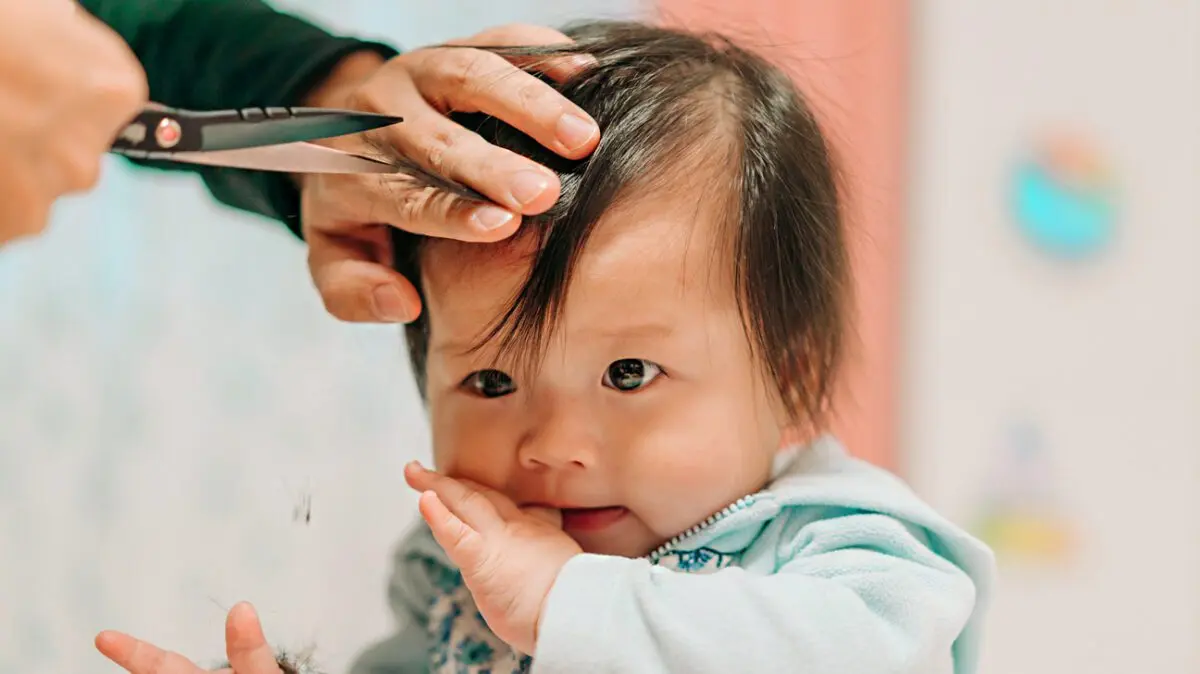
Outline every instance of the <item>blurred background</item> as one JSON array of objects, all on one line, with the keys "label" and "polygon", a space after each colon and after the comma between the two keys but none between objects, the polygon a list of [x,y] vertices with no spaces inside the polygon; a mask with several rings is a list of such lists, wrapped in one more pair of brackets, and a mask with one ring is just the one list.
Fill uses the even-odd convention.
[{"label": "blurred background", "polygon": [[[1200,307],[1199,226],[1200,3],[1195,0],[961,2],[954,0],[746,0],[736,8],[691,0],[466,0],[436,2],[278,1],[333,28],[413,48],[514,21],[557,25],[574,18],[641,16],[695,28],[719,27],[785,64],[815,99],[844,164],[858,278],[860,347],[845,382],[838,431],[858,455],[897,471],[936,507],[995,546],[1002,576],[988,624],[984,674],[1200,672]],[[414,518],[414,503],[399,473],[405,461],[427,456],[428,434],[396,328],[342,325],[326,315],[310,284],[302,245],[278,225],[214,205],[195,179],[139,171],[113,159],[98,191],[60,203],[48,236],[0,251],[0,673],[115,672],[90,646],[94,633],[107,627],[131,632],[199,659],[221,657],[224,610],[242,598],[257,603],[272,641],[289,648],[315,647],[318,662],[334,674],[392,628],[384,591],[392,547]]]}]

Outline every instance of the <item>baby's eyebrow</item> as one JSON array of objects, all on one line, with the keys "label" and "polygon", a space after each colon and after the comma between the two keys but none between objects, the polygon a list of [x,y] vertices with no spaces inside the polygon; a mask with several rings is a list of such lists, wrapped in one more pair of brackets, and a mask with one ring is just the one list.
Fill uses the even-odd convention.
[{"label": "baby's eyebrow", "polygon": [[609,340],[630,339],[668,338],[676,332],[676,326],[670,323],[656,322],[621,325],[606,324],[602,326],[590,327],[586,330],[580,329],[580,334]]},{"label": "baby's eyebrow", "polygon": [[469,355],[476,345],[475,341],[465,340],[467,341],[450,339],[444,340],[433,339],[430,344],[429,351],[443,354],[451,356],[464,356]]},{"label": "baby's eyebrow", "polygon": [[[614,326],[609,324],[581,327],[576,330],[576,336],[592,339],[601,339],[611,341],[637,339],[664,339],[673,336],[677,330],[675,324],[660,322],[649,322]],[[441,339],[434,338],[429,347],[429,351],[453,357],[469,356],[479,344],[475,340]]]}]

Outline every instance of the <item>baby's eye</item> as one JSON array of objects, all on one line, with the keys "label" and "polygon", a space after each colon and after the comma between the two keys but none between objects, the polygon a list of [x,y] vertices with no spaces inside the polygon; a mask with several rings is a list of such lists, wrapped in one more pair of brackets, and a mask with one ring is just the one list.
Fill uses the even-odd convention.
[{"label": "baby's eye", "polygon": [[464,379],[460,385],[472,393],[487,398],[494,398],[508,395],[516,390],[515,384],[509,375],[498,370],[488,369],[471,373]]},{"label": "baby's eye", "polygon": [[635,391],[648,385],[662,373],[661,368],[653,362],[642,359],[621,359],[610,364],[604,375],[603,385],[622,391]]}]

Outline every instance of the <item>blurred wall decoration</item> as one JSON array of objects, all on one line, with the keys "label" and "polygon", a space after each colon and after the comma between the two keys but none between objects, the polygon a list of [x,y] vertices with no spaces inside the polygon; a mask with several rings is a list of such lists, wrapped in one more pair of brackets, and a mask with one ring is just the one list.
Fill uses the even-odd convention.
[{"label": "blurred wall decoration", "polygon": [[[899,455],[902,471],[920,493],[954,520],[976,525],[999,491],[1020,487],[1008,503],[1045,548],[1037,556],[999,538],[1000,578],[986,646],[985,674],[1200,672],[1200,420],[1200,268],[1194,261],[1200,246],[1200,154],[1195,120],[1200,118],[1200,2],[1093,3],[1086,0],[983,2],[922,1],[915,7],[905,305]],[[1057,165],[1082,178],[1082,187],[1054,182],[1027,213],[1043,218],[1024,230],[1013,207],[1014,162],[1053,148],[1054,139],[1080,139],[1082,152]],[[1041,447],[1025,478],[1011,476],[1031,448]],[[1116,205],[1112,216],[1090,205],[1094,193]],[[1049,476],[1049,486],[1033,489],[1038,475]],[[1055,553],[1061,532],[1068,547]]]},{"label": "blurred wall decoration", "polygon": [[1010,209],[1020,229],[1035,246],[1051,254],[1067,258],[1086,258],[1104,249],[1113,237],[1118,213],[1116,178],[1095,143],[1081,135],[1047,134],[1046,138],[1035,140],[1013,170]]},{"label": "blurred wall decoration", "polygon": [[1071,522],[1061,502],[1064,485],[1041,427],[1032,420],[1019,420],[1011,423],[996,444],[993,462],[986,479],[980,480],[979,488],[983,496],[974,526],[976,535],[989,544],[1004,564],[1013,562],[1042,565],[1061,565],[1069,563],[1076,543]]}]

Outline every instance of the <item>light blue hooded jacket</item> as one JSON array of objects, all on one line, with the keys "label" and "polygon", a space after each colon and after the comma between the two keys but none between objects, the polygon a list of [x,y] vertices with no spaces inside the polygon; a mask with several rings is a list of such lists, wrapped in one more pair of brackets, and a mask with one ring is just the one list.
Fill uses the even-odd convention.
[{"label": "light blue hooded jacket", "polygon": [[800,672],[807,674],[975,674],[979,655],[981,626],[994,576],[994,557],[984,545],[936,513],[893,475],[847,455],[835,440],[827,438],[793,452],[764,491],[746,497],[640,559],[583,554],[567,563],[550,592],[540,621],[538,644],[532,658],[515,653],[486,629],[457,573],[424,526],[417,529],[399,549],[389,597],[401,625],[399,633],[367,650],[353,667],[354,674],[478,673],[613,674]]}]

